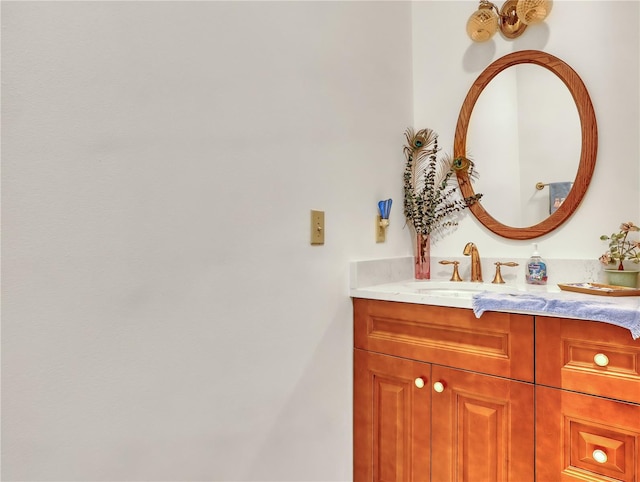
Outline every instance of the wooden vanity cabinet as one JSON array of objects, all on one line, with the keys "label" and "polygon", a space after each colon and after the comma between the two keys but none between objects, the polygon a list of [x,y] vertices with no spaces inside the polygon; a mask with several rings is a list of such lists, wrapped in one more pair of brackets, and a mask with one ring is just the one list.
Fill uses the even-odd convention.
[{"label": "wooden vanity cabinet", "polygon": [[627,329],[605,323],[569,319],[487,312],[478,320],[471,310],[354,298],[354,481],[386,481],[475,481],[554,482],[575,480],[640,482],[640,340],[633,340]]},{"label": "wooden vanity cabinet", "polygon": [[534,480],[533,316],[486,312],[480,323],[470,310],[372,300],[354,299],[354,481],[471,481],[508,480],[522,482]]},{"label": "wooden vanity cabinet", "polygon": [[640,340],[633,340],[628,330],[605,323],[543,317],[536,317],[536,475],[539,482],[574,480],[633,482],[640,480]]}]

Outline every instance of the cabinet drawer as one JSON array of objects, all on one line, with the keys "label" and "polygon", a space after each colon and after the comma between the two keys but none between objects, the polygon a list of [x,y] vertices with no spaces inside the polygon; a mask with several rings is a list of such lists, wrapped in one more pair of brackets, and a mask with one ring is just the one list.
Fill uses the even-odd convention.
[{"label": "cabinet drawer", "polygon": [[533,316],[492,312],[483,314],[479,319],[468,309],[413,304],[363,299],[353,299],[354,309],[354,342],[356,348],[392,355],[526,381],[533,381]]},{"label": "cabinet drawer", "polygon": [[637,403],[640,403],[640,340],[633,340],[629,330],[610,324],[578,320],[543,317],[536,317],[536,383]]},{"label": "cabinet drawer", "polygon": [[640,449],[640,406],[548,387],[536,387],[536,479],[541,482],[579,480],[636,482],[640,476],[640,459],[637,454]]}]

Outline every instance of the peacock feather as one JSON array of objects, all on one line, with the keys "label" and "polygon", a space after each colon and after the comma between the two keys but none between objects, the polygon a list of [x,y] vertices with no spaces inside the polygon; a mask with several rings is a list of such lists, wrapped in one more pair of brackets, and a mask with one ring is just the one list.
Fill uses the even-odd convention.
[{"label": "peacock feather", "polygon": [[461,198],[455,194],[458,190],[455,172],[466,169],[471,177],[476,176],[473,162],[464,156],[454,159],[447,155],[438,158],[438,135],[432,129],[422,129],[416,132],[412,128],[408,128],[405,133],[407,143],[403,149],[406,160],[406,165],[404,175],[404,208],[405,216],[413,225],[417,233],[428,235],[437,230],[457,225],[454,214],[466,208],[480,199],[483,194],[477,194],[469,198]]}]

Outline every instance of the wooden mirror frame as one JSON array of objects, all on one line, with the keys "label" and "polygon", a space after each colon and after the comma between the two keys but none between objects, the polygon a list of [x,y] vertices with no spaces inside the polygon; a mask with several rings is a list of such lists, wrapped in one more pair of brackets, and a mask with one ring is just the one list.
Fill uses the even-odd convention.
[{"label": "wooden mirror frame", "polygon": [[[559,77],[568,88],[576,104],[580,121],[582,138],[580,159],[577,173],[573,186],[566,199],[556,211],[541,222],[529,227],[513,227],[502,224],[491,216],[484,208],[481,202],[473,204],[469,208],[481,224],[494,233],[509,239],[532,239],[549,233],[557,228],[571,216],[582,201],[592,177],[595,166],[598,140],[596,119],[592,103],[587,90],[579,75],[566,63],[550,54],[534,50],[525,50],[506,55],[490,64],[479,76],[470,89],[462,105],[457,122],[454,141],[454,157],[466,157],[466,145],[467,133],[472,112],[479,96],[491,80],[502,71],[514,65],[527,63],[541,66],[549,70]],[[456,171],[459,186],[463,197],[473,196],[474,192],[467,171]],[[482,160],[478,161],[479,172],[482,170]]]}]

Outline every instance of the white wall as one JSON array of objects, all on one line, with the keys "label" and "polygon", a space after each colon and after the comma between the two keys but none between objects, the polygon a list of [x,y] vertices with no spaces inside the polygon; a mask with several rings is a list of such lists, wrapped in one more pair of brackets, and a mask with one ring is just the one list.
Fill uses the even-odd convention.
[{"label": "white wall", "polygon": [[[546,26],[532,28],[519,40],[472,45],[463,26],[478,2],[176,2],[2,2],[2,302],[2,480],[349,480],[351,476],[351,310],[346,288],[349,260],[405,256],[411,252],[411,237],[401,215],[402,132],[409,125],[435,128],[445,151],[452,142],[459,107],[471,83],[490,62],[513,50],[534,48],[548,51],[573,65],[589,89],[599,121],[600,147],[594,180],[580,209],[560,230],[541,239],[541,251],[550,257],[595,258],[603,250],[598,237],[624,219],[639,219],[639,2],[556,2]],[[468,216],[453,234],[433,246],[433,256],[460,255],[464,242],[475,240],[484,256],[528,256],[530,243],[496,238]],[[395,199],[387,244],[375,244],[372,230],[376,201],[389,197]],[[326,246],[308,246],[309,209],[324,209],[327,216]],[[620,19],[630,19],[630,28],[620,28]]]},{"label": "white wall", "polygon": [[[489,63],[513,51],[533,49],[546,51],[564,60],[580,75],[590,94],[598,123],[599,145],[597,161],[593,179],[585,198],[577,213],[555,232],[537,239],[542,254],[548,258],[597,259],[606,248],[599,239],[599,235],[612,232],[625,220],[640,222],[640,148],[638,140],[640,129],[640,1],[585,1],[555,0],[551,14],[544,24],[530,27],[520,38],[510,41],[497,35],[487,43],[474,44],[468,39],[465,29],[466,20],[477,8],[477,1],[427,1],[413,3],[414,88],[415,128],[429,127],[439,132],[442,149],[452,153],[455,127],[460,107],[470,86]],[[532,241],[514,241],[501,238],[488,231],[471,216],[467,216],[455,232],[435,242],[432,251],[433,256],[460,255],[465,243],[472,240],[477,244],[482,256],[526,258],[530,254]],[[482,160],[476,159],[482,178]]]},{"label": "white wall", "polygon": [[[350,260],[404,256],[411,253],[409,230],[402,227],[401,186],[403,130],[412,124],[411,4],[400,2],[2,2],[2,225],[3,243],[2,410],[2,480],[175,480],[347,480],[351,479],[352,327],[347,275]],[[377,200],[394,198],[387,243],[375,244],[374,228]],[[326,245],[309,246],[309,210],[326,211]]]}]

